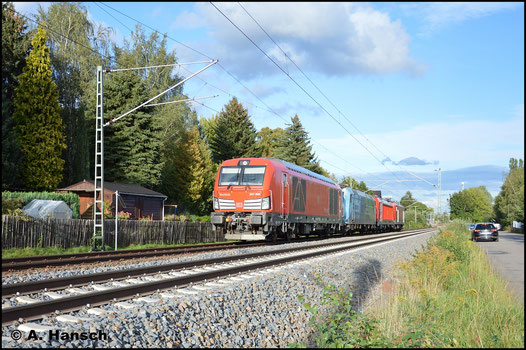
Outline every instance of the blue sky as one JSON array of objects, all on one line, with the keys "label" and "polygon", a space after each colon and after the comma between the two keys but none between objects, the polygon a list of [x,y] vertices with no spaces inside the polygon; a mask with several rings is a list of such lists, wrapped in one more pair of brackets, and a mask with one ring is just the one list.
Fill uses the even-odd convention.
[{"label": "blue sky", "polygon": [[[524,158],[524,3],[512,3],[266,3],[213,3],[308,93],[310,97],[276,66],[218,11],[209,3],[108,2],[104,3],[85,3],[91,20],[115,28],[114,40],[122,42],[136,22],[113,10],[117,10],[220,62],[222,67],[215,65],[186,83],[184,90],[189,97],[220,95],[203,101],[209,108],[194,104],[200,116],[209,117],[215,114],[234,96],[247,108],[257,129],[283,127],[296,113],[311,137],[313,148],[323,167],[338,176],[349,175],[361,180],[397,200],[409,189],[417,199],[433,207],[437,205],[437,190],[406,171],[437,184],[437,169],[441,167],[443,184],[442,208],[446,207],[445,200],[450,193],[460,190],[463,181],[466,188],[484,183],[474,171],[485,174],[480,166],[492,166],[492,175],[487,175],[487,186],[494,197],[498,192],[510,157]],[[179,63],[201,61],[207,58],[168,38],[168,49],[175,50]],[[23,13],[33,13],[38,3],[16,3],[16,8]],[[308,77],[308,79],[282,54],[281,47]],[[273,43],[244,9],[252,16],[280,47]],[[192,72],[202,68],[203,64],[185,67]],[[187,76],[189,71],[178,69],[180,75]]]}]

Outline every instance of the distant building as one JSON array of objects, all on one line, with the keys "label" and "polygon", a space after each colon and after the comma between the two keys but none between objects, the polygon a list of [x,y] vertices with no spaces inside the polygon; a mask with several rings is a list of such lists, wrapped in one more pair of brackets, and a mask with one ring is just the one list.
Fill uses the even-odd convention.
[{"label": "distant building", "polygon": [[[112,213],[114,216],[115,204],[115,194],[118,190],[119,200],[118,212],[123,211],[131,213],[130,219],[138,219],[142,217],[150,217],[154,220],[164,220],[164,202],[168,197],[163,194],[138,185],[108,182],[104,181],[104,200],[111,203]],[[80,182],[67,187],[56,190],[57,193],[74,193],[80,196],[80,214],[82,219],[93,219],[94,189],[94,184],[93,180],[84,180]]]}]

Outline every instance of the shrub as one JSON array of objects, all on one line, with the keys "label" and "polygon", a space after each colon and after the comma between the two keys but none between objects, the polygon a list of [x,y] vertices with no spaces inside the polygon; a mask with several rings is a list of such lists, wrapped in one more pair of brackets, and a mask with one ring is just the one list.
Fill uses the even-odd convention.
[{"label": "shrub", "polygon": [[164,221],[177,221],[176,218],[177,217],[173,214],[169,214],[164,216]]},{"label": "shrub", "polygon": [[104,201],[104,218],[107,219],[114,219],[113,212],[111,209],[111,205],[109,201],[105,200]]},{"label": "shrub", "polygon": [[120,211],[117,216],[119,220],[126,220],[130,219],[130,218],[132,214],[128,212]]},{"label": "shrub", "polygon": [[22,198],[8,198],[2,197],[2,215],[12,215],[12,212],[17,209],[22,209],[24,201],[24,199]]}]

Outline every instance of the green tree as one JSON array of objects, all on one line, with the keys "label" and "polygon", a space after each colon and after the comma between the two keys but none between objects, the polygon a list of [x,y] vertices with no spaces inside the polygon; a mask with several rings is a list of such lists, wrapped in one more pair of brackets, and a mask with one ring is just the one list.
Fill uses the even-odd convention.
[{"label": "green tree", "polygon": [[[144,107],[118,120],[115,124],[109,126],[104,129],[105,180],[112,181],[138,184],[148,188],[155,188],[160,182],[161,171],[163,167],[160,151],[162,143],[159,137],[161,129],[151,116],[151,107]],[[131,110],[147,100],[147,91],[141,78],[129,70],[109,76],[104,85],[104,114],[106,120],[114,119]]]},{"label": "green tree", "polygon": [[43,28],[39,27],[32,40],[32,49],[27,59],[27,63],[19,79],[19,85],[15,91],[15,104],[14,117],[24,159],[21,172],[23,184],[27,189],[42,190],[54,190],[61,181],[64,161],[61,157],[63,151],[66,147],[60,111],[57,86],[52,79],[49,54],[49,50],[46,45],[47,34]]},{"label": "green tree", "polygon": [[224,108],[219,114],[213,126],[213,133],[210,134],[209,145],[212,155],[213,162],[219,163],[225,160],[240,157],[261,157],[261,151],[256,141],[257,134],[254,126],[250,119],[248,112],[234,97]]},{"label": "green tree", "polygon": [[416,201],[412,196],[412,193],[409,191],[407,191],[405,195],[401,198],[400,203],[402,206],[407,207],[412,204],[413,204],[418,201]]},{"label": "green tree", "polygon": [[13,117],[14,106],[13,101],[16,87],[18,86],[18,77],[26,63],[25,59],[29,52],[30,44],[29,34],[25,19],[14,12],[14,7],[12,2],[2,3],[2,189],[20,187],[20,179],[21,153],[14,122]]},{"label": "green tree", "polygon": [[274,151],[277,147],[280,140],[283,136],[284,130],[281,128],[270,129],[269,127],[264,127],[257,133],[258,137],[258,143],[260,144],[260,148],[262,152],[262,157],[274,157]]},{"label": "green tree", "polygon": [[290,162],[303,167],[314,172],[327,176],[328,174],[319,164],[317,158],[312,150],[308,133],[303,127],[297,115],[291,118],[291,122],[278,142],[278,146],[274,151],[274,156],[279,159]]},{"label": "green tree", "polygon": [[[167,37],[165,33],[161,38],[159,33],[153,32],[148,36],[145,35],[144,28],[136,24],[135,31],[131,33],[130,41],[124,39],[124,47],[120,48],[115,45],[114,50],[119,59],[119,65],[124,68],[154,66],[173,64],[177,63],[177,59],[174,51],[168,52],[167,47]],[[152,97],[164,91],[181,80],[180,76],[175,73],[175,66],[137,70],[136,74],[140,75],[142,79],[150,97]],[[152,103],[172,101],[183,94],[183,85],[180,85],[160,97]]]},{"label": "green tree", "polygon": [[349,176],[345,176],[341,179],[340,183],[340,187],[350,187],[350,188],[359,190],[363,192],[369,191],[369,190],[364,182],[362,181],[359,182],[353,178]]},{"label": "green tree", "polygon": [[400,199],[400,205],[406,208],[405,211],[405,219],[406,227],[409,228],[423,227],[427,225],[427,218],[428,214],[433,212],[433,210],[422,203],[413,198],[411,191],[407,191],[405,195]]},{"label": "green tree", "polygon": [[517,160],[511,157],[510,162],[510,171],[508,173],[499,193],[496,197],[494,207],[497,222],[501,223],[503,227],[510,227],[513,221],[523,222],[524,218],[524,164],[522,159]]},{"label": "green tree", "polygon": [[204,142],[200,137],[198,127],[196,125],[191,129],[185,131],[181,142],[178,143],[178,147],[170,158],[166,158],[169,165],[165,174],[171,178],[170,186],[167,186],[168,181],[163,181],[165,188],[165,192],[173,202],[177,204],[179,209],[202,215],[210,213],[212,201],[211,196],[213,185],[212,177],[215,173],[216,169],[211,161],[209,153]]},{"label": "green tree", "polygon": [[[106,27],[93,25],[88,19],[87,9],[81,3],[73,2],[57,2],[52,4],[46,10],[39,6],[37,20],[46,22],[49,29],[48,45],[53,69],[53,78],[58,87],[62,121],[65,128],[65,132],[67,148],[64,153],[65,164],[63,185],[68,185],[89,177],[89,160],[88,139],[94,132],[93,128],[89,134],[85,117],[87,111],[86,100],[92,94],[87,90],[91,88],[90,82],[95,80],[95,66],[102,64],[101,59],[97,52],[97,47],[107,48],[109,46],[111,30]],[[92,114],[94,109],[89,111]]]},{"label": "green tree", "polygon": [[472,222],[481,222],[490,221],[494,217],[491,196],[484,185],[476,188],[469,188],[452,194],[449,199],[449,203],[451,210],[451,219],[455,219],[458,218],[470,220]]}]

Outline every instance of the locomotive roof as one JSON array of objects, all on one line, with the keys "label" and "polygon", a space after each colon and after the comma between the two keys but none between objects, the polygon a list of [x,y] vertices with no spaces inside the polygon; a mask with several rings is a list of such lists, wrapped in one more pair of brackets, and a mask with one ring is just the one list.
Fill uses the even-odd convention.
[{"label": "locomotive roof", "polygon": [[333,180],[327,177],[304,168],[289,162],[285,161],[275,158],[270,157],[266,157],[265,159],[269,159],[280,162],[287,168],[304,174],[332,184],[337,185]]}]

